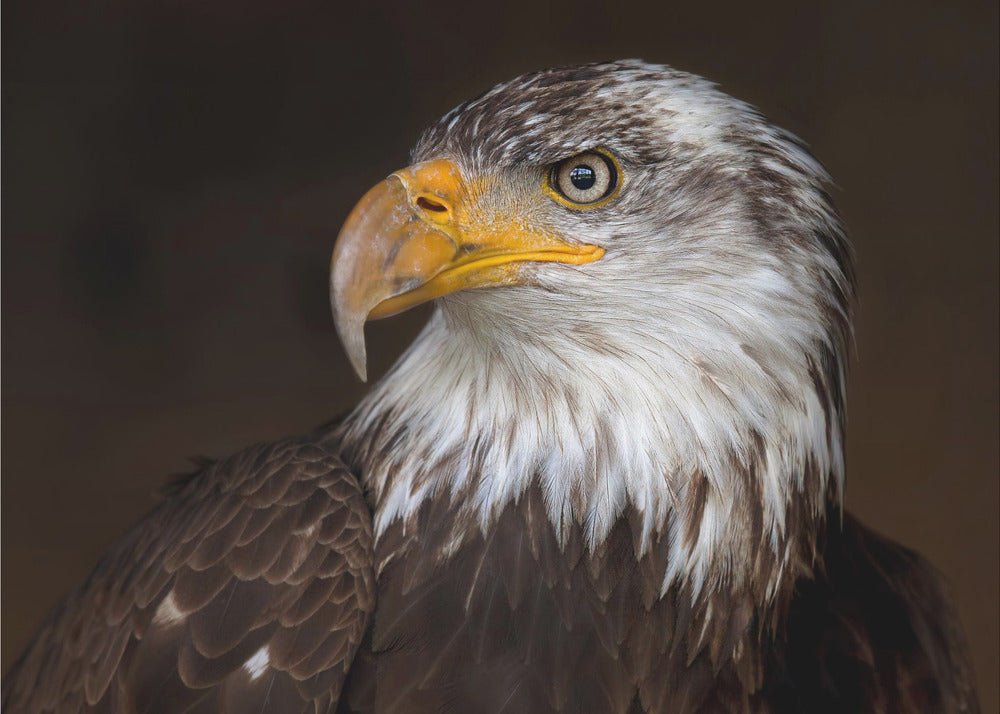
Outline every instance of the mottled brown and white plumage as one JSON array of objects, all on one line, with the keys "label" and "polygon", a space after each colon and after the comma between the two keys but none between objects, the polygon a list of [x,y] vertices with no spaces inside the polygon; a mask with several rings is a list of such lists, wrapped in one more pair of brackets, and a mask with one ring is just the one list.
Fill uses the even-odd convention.
[{"label": "mottled brown and white plumage", "polygon": [[[119,543],[54,613],[3,684],[6,711],[669,712],[974,712],[977,704],[958,626],[936,572],[918,556],[869,532],[842,510],[845,386],[854,284],[850,245],[826,190],[828,176],[797,140],[703,79],[662,66],[626,61],[544,71],[514,79],[447,113],[416,144],[413,172],[395,174],[379,196],[404,196],[402,225],[488,235],[515,232],[593,249],[586,261],[524,260],[491,281],[438,291],[434,316],[410,349],[347,418],[302,439],[255,447],[196,475]],[[613,198],[587,206],[572,206],[543,190],[555,164],[598,149],[621,171]],[[342,284],[355,276],[334,266],[334,307],[351,357],[363,370],[363,324],[374,304],[347,308]],[[444,165],[461,195],[419,193],[413,183]],[[393,296],[416,290],[417,280],[395,280]],[[334,260],[355,270],[358,257],[343,253]]]}]

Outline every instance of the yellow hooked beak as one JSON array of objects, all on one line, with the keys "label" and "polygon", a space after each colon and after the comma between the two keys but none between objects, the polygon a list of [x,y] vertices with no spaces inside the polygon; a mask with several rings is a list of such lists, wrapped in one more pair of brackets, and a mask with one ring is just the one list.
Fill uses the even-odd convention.
[{"label": "yellow hooked beak", "polygon": [[521,225],[514,214],[498,219],[475,209],[475,195],[482,187],[468,187],[455,163],[440,158],[398,171],[371,189],[353,209],[340,232],[332,258],[330,292],[336,327],[352,364],[361,379],[366,381],[366,354],[363,329],[367,320],[387,317],[434,298],[465,289],[522,284],[521,271],[527,262],[587,263],[599,259],[605,251],[597,246],[568,243],[551,232]]}]

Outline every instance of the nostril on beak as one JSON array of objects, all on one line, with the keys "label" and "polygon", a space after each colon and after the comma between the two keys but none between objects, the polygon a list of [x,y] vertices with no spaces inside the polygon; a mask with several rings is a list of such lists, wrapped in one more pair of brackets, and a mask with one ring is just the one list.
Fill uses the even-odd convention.
[{"label": "nostril on beak", "polygon": [[419,196],[416,200],[416,206],[424,210],[435,212],[446,212],[448,209],[446,205],[430,197],[424,196]]}]

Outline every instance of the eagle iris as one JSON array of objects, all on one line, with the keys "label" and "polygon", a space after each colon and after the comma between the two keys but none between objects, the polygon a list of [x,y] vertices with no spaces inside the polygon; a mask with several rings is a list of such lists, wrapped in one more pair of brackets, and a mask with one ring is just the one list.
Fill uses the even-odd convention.
[{"label": "eagle iris", "polygon": [[601,151],[588,151],[573,156],[554,165],[551,172],[549,182],[557,198],[566,203],[577,206],[591,206],[604,201],[612,196],[618,186],[618,175],[617,164],[612,157]]}]

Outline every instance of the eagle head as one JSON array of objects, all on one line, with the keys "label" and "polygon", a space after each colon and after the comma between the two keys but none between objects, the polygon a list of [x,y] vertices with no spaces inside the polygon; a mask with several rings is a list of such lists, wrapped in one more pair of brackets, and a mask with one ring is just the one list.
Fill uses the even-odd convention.
[{"label": "eagle head", "polygon": [[[509,81],[450,111],[419,138],[410,166],[394,173],[363,197],[342,228],[332,260],[331,295],[338,330],[355,369],[365,379],[364,323],[433,299],[437,308],[421,335],[346,421],[342,431],[375,501],[376,531],[413,516],[422,501],[445,492],[473,527],[482,528],[535,484],[557,533],[577,524],[595,548],[626,511],[640,524],[639,550],[657,538],[670,537],[675,552],[664,574],[664,587],[681,580],[697,588],[751,580],[765,590],[798,559],[798,547],[838,495],[843,473],[843,414],[853,286],[850,246],[825,188],[829,178],[800,142],[704,79],[663,66],[623,61],[546,70]],[[762,553],[774,567],[760,575]]]}]

